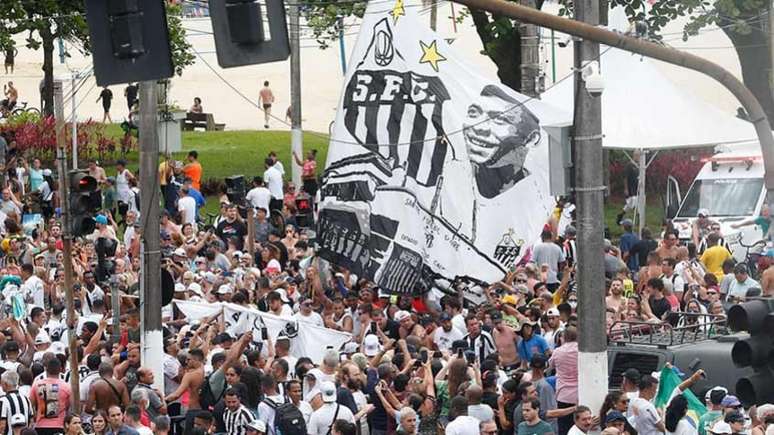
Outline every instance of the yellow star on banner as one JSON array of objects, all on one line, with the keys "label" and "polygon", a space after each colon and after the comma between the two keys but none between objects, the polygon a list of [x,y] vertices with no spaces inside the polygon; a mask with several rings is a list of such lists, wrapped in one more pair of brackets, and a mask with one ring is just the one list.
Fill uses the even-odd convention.
[{"label": "yellow star on banner", "polygon": [[394,23],[395,24],[400,16],[405,16],[405,11],[404,4],[403,0],[396,0],[396,2],[393,8],[389,14],[393,17]]},{"label": "yellow star on banner", "polygon": [[447,60],[446,58],[440,54],[437,50],[437,45],[435,40],[427,46],[424,42],[420,41],[420,45],[423,52],[421,59],[419,61],[420,64],[425,63],[429,63],[436,72],[440,71],[438,70],[438,62]]}]

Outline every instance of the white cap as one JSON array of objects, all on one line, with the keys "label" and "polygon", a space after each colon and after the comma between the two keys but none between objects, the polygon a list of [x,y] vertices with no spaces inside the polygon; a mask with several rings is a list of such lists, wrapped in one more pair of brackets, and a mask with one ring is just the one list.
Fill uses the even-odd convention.
[{"label": "white cap", "polygon": [[176,283],[174,287],[174,292],[176,293],[185,292],[186,290],[186,288],[184,284],[180,283]]},{"label": "white cap", "polygon": [[228,294],[232,292],[232,289],[230,285],[228,284],[224,284],[220,286],[217,291],[218,294]]},{"label": "white cap", "polygon": [[364,348],[363,352],[367,357],[372,357],[379,353],[380,347],[379,340],[377,336],[373,334],[367,334],[364,340]]},{"label": "white cap", "polygon": [[187,290],[192,292],[199,296],[204,297],[204,295],[202,291],[201,285],[195,282],[194,282],[190,284],[189,285],[187,289]]},{"label": "white cap", "polygon": [[289,298],[288,298],[286,290],[281,288],[279,288],[275,290],[280,296],[282,301],[288,303],[290,302]]},{"label": "white cap", "polygon": [[325,381],[320,383],[320,390],[322,394],[322,398],[324,402],[328,403],[335,402],[337,398],[336,389],[335,384],[329,381]]},{"label": "white cap", "polygon": [[260,420],[255,420],[251,422],[250,422],[245,425],[245,429],[248,431],[266,432],[266,424],[264,421]]},{"label": "white cap", "polygon": [[723,421],[719,421],[714,424],[710,430],[711,433],[716,434],[731,434],[734,432],[733,431],[729,424]]},{"label": "white cap", "polygon": [[241,251],[235,251],[232,255],[234,256],[232,257],[240,258],[244,255]]},{"label": "white cap", "polygon": [[182,248],[178,248],[174,250],[173,253],[174,256],[187,257],[187,255],[184,249]]},{"label": "white cap", "polygon": [[556,317],[560,316],[560,314],[557,308],[553,308],[548,309],[546,313],[547,316],[556,316]]},{"label": "white cap", "polygon": [[46,332],[45,330],[40,330],[35,339],[35,345],[44,344],[50,344],[51,340],[49,336]]},{"label": "white cap", "polygon": [[409,315],[412,315],[408,312],[403,310],[399,310],[401,311],[396,312],[394,316],[394,320],[398,322],[400,322],[405,319],[411,316]]},{"label": "white cap", "polygon": [[343,353],[348,354],[350,354],[357,353],[359,348],[358,344],[355,342],[349,342],[345,344],[343,349]]},{"label": "white cap", "polygon": [[53,342],[49,348],[51,352],[52,352],[56,355],[66,355],[66,347],[64,343],[60,342]]}]

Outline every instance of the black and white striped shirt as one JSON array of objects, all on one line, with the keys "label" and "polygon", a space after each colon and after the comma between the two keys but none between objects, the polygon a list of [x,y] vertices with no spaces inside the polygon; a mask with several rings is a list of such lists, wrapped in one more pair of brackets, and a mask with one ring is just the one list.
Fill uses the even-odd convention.
[{"label": "black and white striped shirt", "polygon": [[235,412],[227,408],[224,415],[224,422],[226,429],[227,435],[246,435],[246,430],[245,426],[249,423],[255,420],[254,414],[247,408],[243,405],[241,405]]},{"label": "black and white striped shirt", "polygon": [[474,338],[470,336],[470,334],[464,336],[464,339],[468,344],[469,349],[475,352],[477,360],[481,363],[487,356],[496,351],[496,347],[493,338],[488,332],[481,330],[479,335]]},{"label": "black and white striped shirt", "polygon": [[21,395],[17,390],[8,392],[5,396],[0,397],[0,419],[6,422],[6,430],[2,435],[10,435],[14,432],[10,426],[10,418],[16,414],[20,414],[26,417],[28,426],[33,420],[33,413],[31,403],[28,397]]}]

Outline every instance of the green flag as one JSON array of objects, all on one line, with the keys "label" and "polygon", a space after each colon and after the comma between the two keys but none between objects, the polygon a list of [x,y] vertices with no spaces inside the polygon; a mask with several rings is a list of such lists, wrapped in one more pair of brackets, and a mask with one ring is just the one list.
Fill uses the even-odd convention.
[{"label": "green flag", "polygon": [[[669,368],[665,366],[662,370],[660,374],[658,392],[654,400],[656,408],[665,408],[674,394],[674,390],[683,382],[675,368]],[[693,393],[689,388],[682,393],[688,403],[688,416],[693,420],[694,428],[701,416],[707,412],[706,408],[703,404]]]}]

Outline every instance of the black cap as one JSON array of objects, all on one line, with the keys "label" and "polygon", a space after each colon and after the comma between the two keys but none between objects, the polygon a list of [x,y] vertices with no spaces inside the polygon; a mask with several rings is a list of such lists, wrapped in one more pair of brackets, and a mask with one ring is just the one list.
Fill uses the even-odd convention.
[{"label": "black cap", "polygon": [[544,369],[546,366],[548,361],[545,355],[537,353],[534,353],[530,361],[530,368]]},{"label": "black cap", "polygon": [[13,341],[7,341],[4,346],[3,348],[4,352],[11,352],[15,351],[18,352],[19,350],[19,346],[17,342]]},{"label": "black cap", "polygon": [[634,368],[630,368],[623,372],[623,377],[628,380],[634,382],[639,382],[641,375],[638,369]]},{"label": "black cap", "polygon": [[727,423],[741,423],[745,422],[745,418],[743,414],[739,412],[732,412],[728,414],[725,417],[724,421]]},{"label": "black cap", "polygon": [[503,320],[503,318],[502,314],[498,311],[495,311],[490,314],[490,315],[492,322],[498,322]]}]

